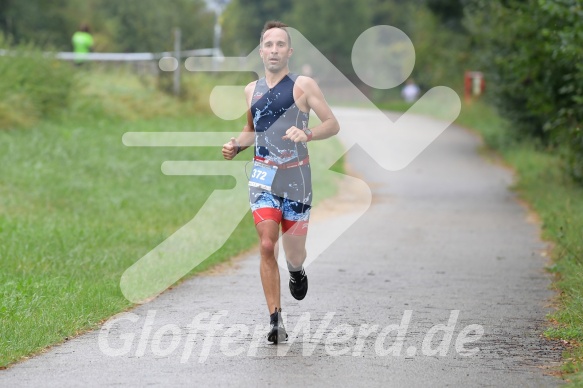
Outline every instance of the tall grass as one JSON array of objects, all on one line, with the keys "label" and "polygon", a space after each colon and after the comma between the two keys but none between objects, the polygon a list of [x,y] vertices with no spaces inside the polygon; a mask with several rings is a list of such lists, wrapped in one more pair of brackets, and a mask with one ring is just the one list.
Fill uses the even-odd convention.
[{"label": "tall grass", "polygon": [[0,129],[27,126],[35,123],[42,119],[50,118],[69,107],[76,79],[75,72],[71,70],[71,65],[45,56],[32,45],[23,45],[11,47],[10,43],[0,34],[0,45],[3,49],[10,48],[10,55],[0,56]]}]

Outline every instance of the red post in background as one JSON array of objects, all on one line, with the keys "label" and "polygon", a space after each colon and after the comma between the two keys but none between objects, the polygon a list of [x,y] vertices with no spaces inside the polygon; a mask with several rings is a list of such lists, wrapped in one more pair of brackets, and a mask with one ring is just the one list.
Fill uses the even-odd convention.
[{"label": "red post in background", "polygon": [[478,71],[466,71],[464,75],[464,94],[466,103],[471,103],[472,99],[481,96],[485,90],[485,82],[483,73]]}]

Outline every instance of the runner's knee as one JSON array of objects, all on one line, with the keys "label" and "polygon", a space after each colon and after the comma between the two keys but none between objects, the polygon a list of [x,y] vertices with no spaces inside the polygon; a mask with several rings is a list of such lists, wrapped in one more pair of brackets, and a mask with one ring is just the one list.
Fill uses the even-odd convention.
[{"label": "runner's knee", "polygon": [[270,255],[274,254],[276,241],[275,241],[268,237],[262,237],[260,243],[260,248],[262,255],[266,254]]}]

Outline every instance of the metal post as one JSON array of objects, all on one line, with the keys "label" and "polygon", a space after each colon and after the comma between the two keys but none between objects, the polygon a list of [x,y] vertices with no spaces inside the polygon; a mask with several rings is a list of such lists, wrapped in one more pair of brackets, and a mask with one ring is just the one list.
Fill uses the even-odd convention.
[{"label": "metal post", "polygon": [[181,68],[181,59],[180,55],[181,49],[181,32],[180,28],[174,28],[174,56],[178,62],[178,66],[174,72],[173,87],[173,91],[176,96],[180,95],[180,90]]},{"label": "metal post", "polygon": [[220,23],[220,19],[222,10],[218,7],[215,11],[215,23],[214,27],[213,46],[214,49],[212,65],[213,63],[213,72],[217,71],[218,65],[218,55],[220,44],[221,27]]}]

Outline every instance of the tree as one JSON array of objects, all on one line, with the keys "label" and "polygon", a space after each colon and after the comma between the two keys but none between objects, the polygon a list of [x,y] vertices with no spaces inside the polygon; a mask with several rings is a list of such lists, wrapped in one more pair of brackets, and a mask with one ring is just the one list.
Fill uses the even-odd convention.
[{"label": "tree", "polygon": [[583,3],[579,0],[472,0],[467,9],[466,25],[473,35],[482,60],[483,67],[488,70],[491,88],[496,106],[512,123],[517,135],[535,137],[545,145],[558,146],[565,151],[570,171],[577,180],[583,182],[583,135],[582,131],[583,111],[580,107],[583,100],[583,47],[581,43],[583,39]]},{"label": "tree", "polygon": [[207,10],[203,0],[167,0],[163,2],[154,0],[54,0],[50,1],[40,0],[17,1],[13,0],[0,0],[0,29],[17,43],[25,41],[43,45],[47,44],[56,49],[63,50],[71,50],[71,37],[81,22],[87,22],[92,28],[92,32],[96,37],[96,47],[101,51],[152,51],[157,52],[172,49],[172,32],[174,27],[181,27],[183,34],[183,47],[192,48],[212,47],[214,13]]},{"label": "tree", "polygon": [[361,33],[371,26],[371,18],[372,10],[369,6],[350,0],[338,0],[332,4],[326,0],[304,0],[295,2],[290,17],[293,26],[298,30],[341,71],[350,78],[356,79],[352,66],[351,59],[352,45]]},{"label": "tree", "polygon": [[223,39],[222,43],[223,51],[228,55],[242,56],[246,55],[259,44],[259,37],[265,23],[270,20],[279,20],[291,26],[289,18],[290,11],[296,3],[291,0],[284,0],[277,2],[267,2],[259,0],[232,0],[227,7],[223,15]]},{"label": "tree", "polygon": [[181,28],[184,48],[195,48],[212,47],[212,40],[214,20],[214,14],[206,9],[202,0],[167,0],[163,2],[155,0],[102,0],[103,6],[107,15],[116,21],[112,27],[116,41],[116,45],[120,50],[130,52],[151,51],[156,52],[173,49],[173,30],[176,26]]},{"label": "tree", "polygon": [[29,0],[25,1],[7,0],[3,0],[0,4],[0,27],[4,33],[11,37],[15,43],[30,42],[34,42],[40,45],[50,45],[60,49],[70,48],[70,38],[72,33],[71,29],[73,28],[70,20],[68,20],[63,10],[67,8],[67,4],[69,0],[56,0],[49,2],[41,0]]},{"label": "tree", "polygon": [[425,0],[429,10],[442,21],[443,25],[452,30],[457,32],[464,33],[465,31],[462,21],[464,14],[464,0]]}]

